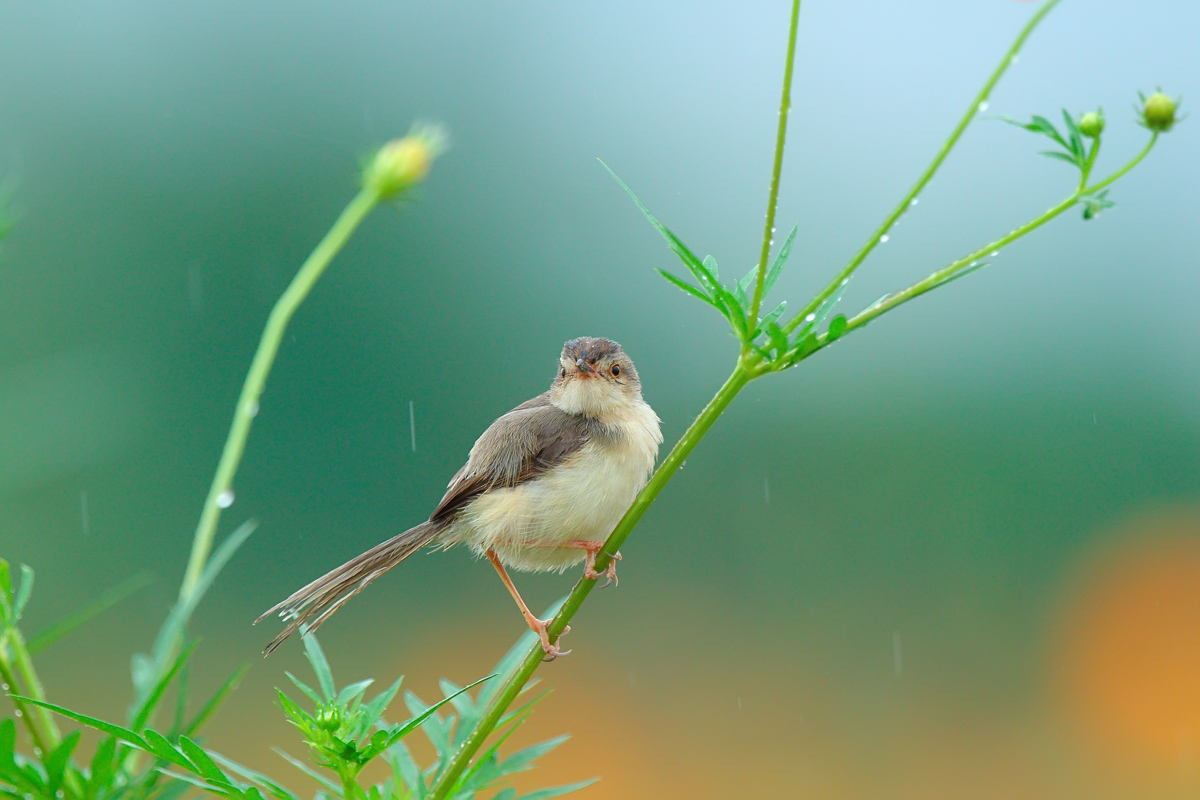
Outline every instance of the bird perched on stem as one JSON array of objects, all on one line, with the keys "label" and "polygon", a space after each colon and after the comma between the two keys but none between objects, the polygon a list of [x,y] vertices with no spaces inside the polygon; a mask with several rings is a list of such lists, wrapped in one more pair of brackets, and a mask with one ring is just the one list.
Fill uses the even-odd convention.
[{"label": "bird perched on stem", "polygon": [[[595,560],[606,539],[651,475],[662,438],[658,416],[642,398],[640,377],[621,345],[609,339],[584,337],[565,342],[550,389],[506,413],[490,425],[473,445],[466,463],[453,477],[443,498],[426,521],[378,545],[310,583],[260,616],[256,622],[276,612],[289,624],[265,649],[268,655],[296,630],[313,631],[360,590],[427,544],[444,548],[463,543],[492,563],[531,629],[538,635],[548,660],[565,654],[547,634],[547,622],[530,613],[505,568],[527,571],[563,570],[583,560],[585,577],[596,580]],[[605,569],[606,585],[615,580],[617,553]]]}]

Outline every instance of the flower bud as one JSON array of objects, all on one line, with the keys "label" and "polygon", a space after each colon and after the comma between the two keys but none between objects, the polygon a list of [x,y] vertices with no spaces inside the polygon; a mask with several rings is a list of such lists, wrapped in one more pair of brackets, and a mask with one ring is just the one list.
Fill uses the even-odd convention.
[{"label": "flower bud", "polygon": [[1145,99],[1141,111],[1143,125],[1154,132],[1165,132],[1170,130],[1176,122],[1175,112],[1177,107],[1177,101],[1159,90]]},{"label": "flower bud", "polygon": [[363,172],[363,186],[374,190],[383,198],[390,197],[408,189],[424,180],[434,159],[446,150],[446,137],[439,127],[416,124],[407,136],[390,141],[378,150]]},{"label": "flower bud", "polygon": [[336,731],[342,723],[342,718],[341,709],[335,706],[331,705],[318,710],[316,721],[319,727],[330,732]]},{"label": "flower bud", "polygon": [[1083,135],[1093,138],[1098,137],[1104,128],[1105,120],[1101,110],[1084,113],[1078,124],[1078,128]]}]

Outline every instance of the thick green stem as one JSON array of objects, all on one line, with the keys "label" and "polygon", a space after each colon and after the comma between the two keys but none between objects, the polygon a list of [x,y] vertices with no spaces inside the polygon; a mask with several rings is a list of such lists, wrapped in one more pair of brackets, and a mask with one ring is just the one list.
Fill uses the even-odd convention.
[{"label": "thick green stem", "polygon": [[[800,0],[794,0],[792,10],[778,123],[771,182],[770,186],[766,219],[749,320],[749,327],[752,332],[758,324],[768,257],[773,239],[778,193],[788,117],[791,105],[790,96],[800,4]],[[743,355],[749,352],[752,343],[748,340],[743,343]]]},{"label": "thick green stem", "polygon": [[[739,362],[733,373],[677,442],[610,535],[596,560],[596,570],[602,572],[634,527],[696,446],[738,393],[754,376]],[[543,660],[544,654],[540,645],[535,642],[517,670],[501,687],[475,728],[432,789],[428,800],[441,800],[448,797],[464,771]],[[596,585],[595,581],[581,577],[548,627],[548,632],[552,640],[562,632]]]},{"label": "thick green stem", "polygon": [[350,202],[326,235],[312,252],[272,310],[237,402],[232,424],[195,533],[191,553],[179,595],[181,599],[186,599],[193,591],[206,565],[222,510],[232,502],[232,482],[240,462],[259,400],[289,320],[320,277],[330,262],[360,223],[379,202],[381,194],[368,186],[362,189]]},{"label": "thick green stem", "polygon": [[783,327],[785,333],[791,333],[848,279],[894,225],[901,215],[906,212],[931,179],[962,135],[968,125],[980,111],[994,87],[1012,63],[1019,50],[1033,30],[1059,0],[1048,0],[1032,17],[1022,30],[938,153],[912,188],[868,240],[856,255],[810,303]]}]

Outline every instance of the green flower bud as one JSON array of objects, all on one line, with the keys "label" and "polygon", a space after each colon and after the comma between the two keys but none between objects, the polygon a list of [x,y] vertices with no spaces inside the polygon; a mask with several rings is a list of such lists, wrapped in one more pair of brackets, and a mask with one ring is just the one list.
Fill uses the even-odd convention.
[{"label": "green flower bud", "polygon": [[389,142],[379,149],[364,171],[363,184],[385,198],[398,194],[423,181],[427,175],[434,159],[446,150],[446,137],[440,128],[433,126],[419,126],[414,126],[407,136]]},{"label": "green flower bud", "polygon": [[341,709],[335,706],[330,706],[320,709],[317,714],[316,720],[319,727],[327,731],[333,732],[337,730],[341,724],[342,720]]},{"label": "green flower bud", "polygon": [[1092,138],[1098,137],[1104,128],[1105,120],[1102,111],[1098,110],[1083,114],[1078,124],[1079,129],[1082,134]]},{"label": "green flower bud", "polygon": [[1143,125],[1154,132],[1165,132],[1170,130],[1176,122],[1175,114],[1178,102],[1159,90],[1145,99],[1141,112]]}]

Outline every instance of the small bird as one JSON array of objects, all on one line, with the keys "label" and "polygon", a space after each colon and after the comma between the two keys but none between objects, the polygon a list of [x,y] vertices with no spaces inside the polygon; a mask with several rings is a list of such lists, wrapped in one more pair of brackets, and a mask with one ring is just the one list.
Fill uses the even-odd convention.
[{"label": "small bird", "polygon": [[[539,637],[548,661],[565,654],[547,634],[548,621],[531,614],[505,568],[527,571],[563,570],[585,559],[584,575],[593,581],[599,578],[594,562],[605,540],[650,477],[662,439],[659,418],[642,397],[640,378],[631,360],[619,344],[606,338],[582,337],[565,342],[550,389],[504,414],[490,425],[472,446],[467,462],[453,477],[443,498],[426,521],[370,549],[295,592],[256,620],[278,613],[289,625],[263,651],[268,655],[296,630],[314,631],[349,599],[426,544],[446,548],[462,542],[492,563],[530,627]],[[614,581],[617,553],[604,572],[608,584]]]}]

